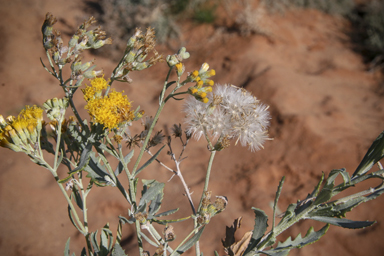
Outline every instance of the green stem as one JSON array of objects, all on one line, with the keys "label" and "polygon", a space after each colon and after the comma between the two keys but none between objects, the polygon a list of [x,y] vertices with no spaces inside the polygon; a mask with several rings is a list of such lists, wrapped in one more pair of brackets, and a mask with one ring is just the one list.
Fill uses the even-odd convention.
[{"label": "green stem", "polygon": [[209,181],[212,167],[214,156],[215,158],[216,151],[211,151],[211,154],[208,165],[207,170],[205,181],[204,187],[200,201],[198,208],[198,212],[199,212],[202,205],[202,202],[205,195],[205,193],[208,189]]},{"label": "green stem", "polygon": [[163,102],[165,91],[166,91],[166,87],[172,68],[170,68],[168,73],[164,84],[163,89],[160,96],[159,107],[154,118],[150,128],[149,129],[146,137],[144,141],[143,145],[141,149],[138,157],[135,163],[134,167],[132,171],[133,175],[135,173],[143,156],[145,150],[150,138],[152,132],[158,119],[163,108],[165,104],[164,100]]},{"label": "green stem", "polygon": [[61,119],[58,123],[57,131],[56,146],[54,161],[54,163],[53,167],[56,173],[58,166],[58,165],[57,161],[59,157],[60,148],[61,140],[61,131],[62,125],[62,121]]},{"label": "green stem", "polygon": [[136,227],[136,231],[138,242],[140,256],[143,256],[144,254],[143,245],[141,236],[140,231],[140,224],[138,220],[137,219],[135,223]]},{"label": "green stem", "polygon": [[196,233],[197,233],[197,232],[199,229],[199,227],[195,227],[197,228],[194,228],[182,242],[175,248],[173,253],[169,256],[173,256],[175,252],[177,252],[180,247],[189,239],[189,237]]},{"label": "green stem", "polygon": [[80,219],[70,198],[69,197],[64,187],[61,183],[57,182],[59,181],[59,178],[56,173],[51,173],[53,174],[56,181],[59,186],[59,187],[62,192],[68,203],[70,208],[71,208],[74,215],[76,221],[81,230],[79,230],[84,236],[87,234],[86,229]]}]

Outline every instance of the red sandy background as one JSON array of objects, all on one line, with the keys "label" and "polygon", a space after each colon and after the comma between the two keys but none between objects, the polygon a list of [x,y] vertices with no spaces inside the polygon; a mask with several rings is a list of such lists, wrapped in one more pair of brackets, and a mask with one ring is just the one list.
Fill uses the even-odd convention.
[{"label": "red sandy background", "polygon": [[[344,19],[327,15],[313,10],[297,10],[280,15],[264,16],[265,27],[269,36],[255,35],[244,37],[235,32],[214,29],[209,25],[190,26],[186,23],[183,41],[192,57],[185,63],[188,71],[197,70],[204,61],[216,70],[215,82],[244,86],[262,101],[269,104],[273,118],[270,133],[274,140],[266,143],[264,150],[252,153],[239,146],[233,146],[216,155],[210,187],[214,195],[226,195],[229,200],[228,208],[212,220],[202,238],[201,246],[205,255],[212,255],[214,249],[223,254],[220,241],[225,235],[225,225],[231,225],[235,218],[243,215],[243,224],[238,236],[253,228],[254,215],[250,207],[262,208],[270,217],[272,212],[270,206],[280,179],[285,174],[286,179],[279,205],[281,211],[296,200],[305,198],[317,183],[322,173],[328,174],[330,170],[345,167],[351,174],[372,142],[384,128],[382,91],[376,82],[374,73],[367,72],[361,56],[351,51],[351,44],[343,32],[350,25]],[[0,255],[62,255],[67,238],[71,236],[71,249],[79,256],[84,240],[69,222],[65,200],[49,172],[35,165],[24,155],[1,148],[0,161]],[[40,0],[28,1],[2,1],[0,8],[0,94],[0,112],[3,116],[16,115],[26,105],[40,105],[49,98],[62,97],[63,93],[57,82],[42,68],[39,58],[45,56],[41,41],[41,25],[47,11],[53,13],[59,20],[57,27],[66,38],[89,14],[84,13],[82,3],[74,0],[68,1]],[[356,220],[378,220],[374,226],[361,230],[347,230],[333,226],[320,241],[303,249],[291,251],[291,255],[382,255],[383,249],[384,197],[355,208],[347,217]],[[149,115],[153,115],[157,104],[156,100],[166,73],[166,63],[132,76],[134,83],[115,85],[120,90],[124,89],[128,96]],[[90,230],[100,229],[107,221],[115,233],[118,215],[127,216],[127,206],[115,188],[95,188],[89,200]],[[192,141],[186,152],[187,158],[182,165],[184,176],[193,193],[193,199],[198,202],[203,184],[205,168],[209,157],[205,143]],[[191,214],[178,177],[168,181],[172,174],[154,163],[151,168],[143,172],[142,179],[155,178],[166,183],[166,198],[162,207],[164,211],[179,207],[178,218]],[[165,109],[158,126],[162,129],[183,121],[182,102],[171,102]],[[127,224],[124,228],[124,247],[129,255],[137,255],[132,229]],[[84,59],[96,58],[96,64],[109,75],[116,64],[106,58],[88,55]],[[317,230],[322,226],[317,223],[301,222],[283,236],[305,234],[311,223]],[[178,240],[188,234],[192,223],[174,224]],[[170,159],[164,153],[160,159],[172,167]],[[80,109],[86,104],[78,94],[77,101]],[[137,132],[141,127],[137,124],[132,131]],[[159,46],[159,51],[171,52]],[[59,174],[64,177],[64,167]]]}]

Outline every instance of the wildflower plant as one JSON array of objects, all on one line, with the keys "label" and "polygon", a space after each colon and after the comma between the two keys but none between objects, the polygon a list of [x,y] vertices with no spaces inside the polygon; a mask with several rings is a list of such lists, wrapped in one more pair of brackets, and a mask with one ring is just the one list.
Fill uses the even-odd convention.
[{"label": "wildflower plant", "polygon": [[[119,92],[112,88],[114,81],[130,83],[129,72],[142,70],[164,61],[163,56],[155,51],[154,31],[150,28],[144,33],[138,29],[128,41],[123,56],[107,80],[102,70],[97,70],[94,61],[82,62],[82,52],[89,49],[97,49],[112,42],[100,28],[91,29],[96,20],[90,18],[79,27],[66,46],[57,30],[52,29],[56,19],[48,12],[42,28],[44,47],[48,61],[48,66],[41,61],[48,73],[58,80],[64,97],[49,99],[41,107],[27,105],[17,117],[11,116],[5,118],[0,115],[0,146],[27,154],[33,162],[50,171],[67,202],[70,221],[85,238],[85,245],[80,255],[103,255],[126,256],[121,244],[123,224],[134,225],[140,255],[179,255],[194,247],[196,255],[202,255],[199,239],[212,218],[224,211],[228,204],[227,198],[208,189],[215,154],[229,147],[231,141],[246,146],[252,151],[260,150],[266,141],[272,139],[267,135],[271,117],[268,111],[268,107],[244,89],[231,85],[214,85],[212,78],[216,73],[204,62],[200,69],[188,72],[184,62],[191,55],[182,47],[178,52],[164,58],[169,68],[159,98],[159,106],[153,116],[148,116],[138,107],[134,108],[133,103],[123,91]],[[246,233],[240,241],[235,240],[234,235],[239,226],[239,219],[235,220],[234,225],[227,229],[226,237],[222,242],[226,255],[287,255],[291,249],[303,247],[320,239],[331,225],[347,228],[362,228],[372,225],[372,221],[356,221],[345,219],[345,214],[361,203],[374,199],[384,192],[384,169],[379,165],[379,171],[368,172],[384,155],[384,132],[374,142],[352,176],[343,169],[331,171],[326,180],[324,174],[316,187],[306,198],[290,205],[282,216],[276,216],[276,210],[284,179],[280,181],[274,203],[271,229],[267,231],[268,216],[262,210],[253,208],[256,217],[254,229]],[[88,226],[88,196],[95,187],[103,188],[107,186],[114,187],[122,194],[122,199],[128,203],[127,217],[119,216],[116,220],[118,227],[116,234],[111,231],[108,224],[101,228],[100,237],[97,230],[90,230]],[[138,200],[140,174],[145,168],[149,168],[156,162],[180,179],[191,208],[191,215],[176,219],[163,219],[178,211],[177,205],[173,210],[160,212],[165,184],[154,180],[142,180],[141,196]],[[208,145],[207,151],[210,155],[203,188],[199,203],[193,201],[180,165],[185,158],[184,153],[192,137],[205,139]],[[154,132],[159,117],[168,100],[181,100],[180,96],[185,96],[185,131],[180,123],[172,126],[172,136],[165,137],[161,132]],[[276,243],[278,235],[302,219],[310,219],[326,223],[324,227],[317,231],[309,229],[306,235]],[[333,198],[341,192],[368,179],[378,179],[382,182],[376,187],[340,198]],[[176,235],[172,224],[187,219],[193,219],[189,234],[179,243],[174,244]],[[82,118],[77,110],[73,97],[80,87],[90,119]],[[168,148],[168,155],[174,163],[174,167],[167,166],[160,160],[164,147]],[[139,134],[131,134],[128,127],[141,124],[145,127]],[[175,152],[172,146],[175,139],[182,144],[182,152]],[[123,173],[128,177],[128,187],[121,183],[118,177]],[[70,239],[68,239],[64,251],[65,256],[70,255]],[[118,159],[118,165],[113,167],[107,157]],[[70,77],[63,77],[63,70],[67,66],[70,70]],[[67,166],[67,173],[58,172],[59,165]],[[46,152],[54,156],[52,163],[46,160]],[[342,182],[336,185],[335,180],[340,174]],[[149,160],[143,161],[143,154],[149,154]],[[67,116],[68,107],[75,116]],[[136,153],[136,161],[130,166],[131,160]],[[276,224],[276,217],[281,217],[280,222]]]}]

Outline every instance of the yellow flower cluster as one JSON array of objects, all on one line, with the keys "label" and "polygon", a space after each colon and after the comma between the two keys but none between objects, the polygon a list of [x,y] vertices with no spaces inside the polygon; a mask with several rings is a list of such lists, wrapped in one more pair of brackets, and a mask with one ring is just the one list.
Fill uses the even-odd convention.
[{"label": "yellow flower cluster", "polygon": [[8,148],[17,152],[21,151],[25,151],[30,154],[34,149],[30,144],[35,144],[38,140],[39,133],[42,127],[43,113],[43,109],[36,106],[26,106],[26,108],[20,112],[17,118],[10,116],[5,119],[0,114],[0,146]]},{"label": "yellow flower cluster", "polygon": [[[191,80],[197,83],[195,84],[197,85],[188,88],[188,92],[192,95],[198,100],[204,103],[206,103],[210,100],[207,98],[207,93],[212,91],[212,86],[214,85],[214,81],[209,79],[210,77],[215,75],[215,70],[208,70],[210,66],[206,63],[204,63],[198,72],[198,70],[193,71],[190,75]],[[206,88],[202,86],[207,85]]]},{"label": "yellow flower cluster", "polygon": [[96,78],[91,81],[91,87],[87,87],[83,89],[84,97],[87,102],[85,108],[96,123],[99,123],[110,129],[116,128],[122,123],[130,121],[134,119],[134,113],[131,109],[131,103],[126,95],[124,95],[120,92],[117,92],[113,89],[111,89],[108,95],[104,96],[102,94],[102,90],[108,87],[107,81],[103,78]]}]

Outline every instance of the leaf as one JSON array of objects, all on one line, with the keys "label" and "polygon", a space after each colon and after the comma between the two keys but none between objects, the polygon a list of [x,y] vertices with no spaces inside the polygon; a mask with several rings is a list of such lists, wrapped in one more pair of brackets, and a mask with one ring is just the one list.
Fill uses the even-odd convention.
[{"label": "leaf", "polygon": [[314,202],[315,206],[316,205],[329,201],[332,197],[332,194],[334,186],[334,184],[336,177],[342,172],[346,170],[344,169],[338,170],[336,169],[331,171],[326,181],[326,183],[317,196]]},{"label": "leaf", "polygon": [[[79,256],[87,256],[87,253],[85,248],[84,246],[81,252],[81,255]],[[74,252],[72,255],[73,256],[75,256]]]},{"label": "leaf", "polygon": [[114,246],[113,250],[112,251],[112,256],[128,256],[125,253],[125,252],[122,248],[117,242]]},{"label": "leaf", "polygon": [[91,153],[90,158],[88,165],[83,169],[88,173],[87,176],[98,186],[105,186],[109,185],[116,186],[116,183],[113,178],[109,175],[104,166],[97,162],[97,159],[94,152]]},{"label": "leaf", "polygon": [[140,231],[139,231],[141,236],[145,239],[148,243],[156,248],[160,245],[157,244],[149,238],[143,233]]},{"label": "leaf", "polygon": [[155,222],[162,225],[165,225],[169,223],[174,223],[184,221],[192,217],[190,216],[186,217],[177,219],[169,220],[164,220],[152,219],[151,221]]},{"label": "leaf", "polygon": [[91,233],[90,236],[91,244],[93,249],[96,255],[97,254],[100,252],[99,244],[98,246],[97,236],[98,230],[95,230],[97,231]]},{"label": "leaf", "polygon": [[113,242],[113,238],[111,230],[109,228],[109,224],[107,223],[102,229],[102,231],[100,235],[100,251],[99,256],[107,256],[112,249]]},{"label": "leaf", "polygon": [[[277,247],[271,250],[266,251],[262,252],[268,255],[287,255],[290,250],[294,248],[301,248],[305,246],[313,243],[319,240],[327,231],[329,227],[328,223],[327,225],[326,225],[318,231],[314,231],[313,227],[312,227],[308,230],[306,235],[303,238],[300,233],[292,242],[292,240],[290,236],[286,241],[278,243]],[[276,252],[282,252],[287,250],[287,254],[276,254]]]},{"label": "leaf", "polygon": [[[285,176],[283,176],[278,186],[278,187],[275,197],[273,208],[273,217],[272,232],[273,232],[275,225],[276,209],[278,200],[280,196],[282,189],[283,184],[285,179]],[[264,212],[262,213],[266,216]],[[263,235],[265,231],[266,230],[264,230]],[[255,212],[256,214],[256,211]]]},{"label": "leaf", "polygon": [[65,245],[64,254],[64,256],[69,256],[70,251],[69,247],[70,243],[70,237],[69,237]]},{"label": "leaf", "polygon": [[142,193],[142,197],[139,202],[138,207],[139,208],[144,205],[155,199],[158,195],[158,194],[163,193],[164,185],[166,184],[162,183],[161,183],[155,180],[143,180],[143,184],[144,184]]},{"label": "leaf", "polygon": [[175,251],[170,255],[179,255],[183,253],[192,247],[200,238],[205,228],[205,226],[203,226],[199,231],[184,244],[177,249],[177,251]]},{"label": "leaf", "polygon": [[241,226],[242,217],[239,217],[233,221],[233,225],[229,227],[227,225],[226,228],[226,233],[225,240],[222,240],[222,245],[223,243],[224,248],[230,248],[231,245],[235,243],[235,234],[236,232]]},{"label": "leaf", "polygon": [[232,252],[234,256],[241,256],[246,250],[251,240],[252,236],[252,231],[248,231],[250,232],[246,232],[240,241],[236,242],[232,245],[231,245],[230,249]]},{"label": "leaf", "polygon": [[323,172],[319,182],[311,194],[310,193],[306,199],[312,198],[317,196],[319,192],[321,184],[323,183],[325,176],[325,175]]},{"label": "leaf", "polygon": [[364,228],[372,225],[376,222],[374,221],[355,221],[347,219],[344,219],[329,217],[314,216],[308,218],[311,219],[323,222],[337,226],[345,228],[354,229]]},{"label": "leaf", "polygon": [[115,177],[116,181],[116,185],[117,187],[123,195],[130,205],[132,205],[131,201],[128,194],[127,193],[125,189],[117,178],[118,177]]},{"label": "leaf", "polygon": [[87,166],[90,156],[90,155],[92,152],[92,143],[88,142],[86,146],[83,150],[82,154],[81,154],[79,163],[77,167],[68,174],[72,174],[77,172],[80,171],[86,167],[84,166]]},{"label": "leaf", "polygon": [[72,194],[71,192],[71,197],[73,196],[75,199],[75,201],[78,206],[82,211],[83,209],[83,201],[80,194],[78,190],[73,189]]},{"label": "leaf", "polygon": [[168,82],[166,85],[166,89],[167,89],[173,84],[177,82],[175,81],[170,81],[172,82]]},{"label": "leaf", "polygon": [[137,170],[136,171],[134,175],[133,175],[134,177],[138,175],[142,170],[155,160],[162,150],[166,145],[163,145],[147,162]]},{"label": "leaf", "polygon": [[149,206],[148,211],[148,215],[152,216],[158,212],[161,206],[161,204],[163,197],[164,194],[163,193],[159,193],[154,200],[152,200],[150,205]]},{"label": "leaf", "polygon": [[268,223],[268,217],[265,213],[265,212],[261,210],[256,208],[252,208],[255,214],[255,223],[252,238],[249,244],[245,253],[245,254],[255,248],[260,241],[261,239],[264,235],[266,231],[268,226],[267,221]]},{"label": "leaf", "polygon": [[170,215],[178,211],[180,209],[178,208],[176,209],[171,210],[161,213],[160,213],[156,215],[153,216],[155,217],[161,217]]},{"label": "leaf", "polygon": [[76,228],[78,230],[83,234],[84,234],[77,224],[76,223],[73,218],[72,214],[72,210],[70,206],[68,204],[68,214],[70,219],[72,223]]},{"label": "leaf", "polygon": [[369,171],[375,163],[376,163],[381,159],[383,158],[384,154],[384,130],[375,140],[370,147],[365,155],[363,159],[355,171],[352,176],[352,180],[353,179],[357,176],[359,176],[363,175]]},{"label": "leaf", "polygon": [[[134,150],[131,150],[124,158],[125,165],[126,164],[128,164],[133,156],[134,154]],[[124,168],[122,163],[120,161],[117,168],[115,171],[115,175],[117,176],[122,172]]]}]

